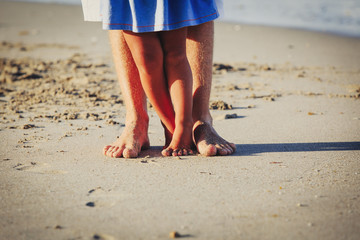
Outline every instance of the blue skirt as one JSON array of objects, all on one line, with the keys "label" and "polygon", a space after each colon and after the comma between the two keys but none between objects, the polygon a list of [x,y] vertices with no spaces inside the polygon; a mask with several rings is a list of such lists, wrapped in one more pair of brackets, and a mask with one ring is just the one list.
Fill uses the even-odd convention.
[{"label": "blue skirt", "polygon": [[127,30],[135,32],[144,32],[167,31],[189,26],[198,25],[218,18],[219,14],[214,0],[103,0],[101,3],[101,17],[103,24],[103,28],[109,30]]}]

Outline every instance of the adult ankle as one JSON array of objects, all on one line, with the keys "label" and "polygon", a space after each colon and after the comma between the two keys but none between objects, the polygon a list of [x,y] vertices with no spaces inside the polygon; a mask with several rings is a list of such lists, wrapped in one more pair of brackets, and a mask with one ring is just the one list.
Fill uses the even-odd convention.
[{"label": "adult ankle", "polygon": [[193,119],[194,123],[199,122],[204,122],[210,124],[212,127],[213,120],[210,114],[210,112],[203,114],[199,114],[193,115]]},{"label": "adult ankle", "polygon": [[145,125],[147,126],[149,122],[149,118],[146,112],[144,113],[127,113],[126,116],[126,124],[133,124],[137,125],[142,124],[140,125]]}]

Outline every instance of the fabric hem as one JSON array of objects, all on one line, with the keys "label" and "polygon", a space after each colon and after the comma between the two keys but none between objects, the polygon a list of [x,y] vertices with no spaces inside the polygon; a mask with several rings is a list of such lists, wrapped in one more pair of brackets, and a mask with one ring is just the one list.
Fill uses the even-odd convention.
[{"label": "fabric hem", "polygon": [[103,23],[103,29],[106,30],[126,30],[139,33],[146,32],[168,31],[178,29],[184,27],[194,26],[197,25],[217,19],[219,17],[219,13],[217,11],[213,13],[212,14],[195,19],[186,20],[179,22],[175,23],[165,24],[146,26],[134,26],[130,24],[112,23]]}]

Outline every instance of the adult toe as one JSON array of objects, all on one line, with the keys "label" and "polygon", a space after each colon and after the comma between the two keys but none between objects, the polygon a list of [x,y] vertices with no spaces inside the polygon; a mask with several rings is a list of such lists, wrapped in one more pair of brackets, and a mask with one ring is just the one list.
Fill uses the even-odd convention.
[{"label": "adult toe", "polygon": [[236,145],[233,143],[228,143],[228,144],[232,149],[234,153],[236,150]]},{"label": "adult toe", "polygon": [[136,150],[127,148],[125,149],[124,150],[122,154],[124,158],[136,158],[138,156],[138,152]]},{"label": "adult toe", "polygon": [[201,155],[208,156],[215,156],[217,153],[217,149],[215,145],[213,144],[207,144],[209,145],[203,144],[198,144],[198,150]]},{"label": "adult toe", "polygon": [[229,155],[233,153],[233,149],[231,148],[229,144],[225,143],[227,144],[223,144],[223,146],[226,150],[227,149]]},{"label": "adult toe", "polygon": [[229,153],[228,149],[226,149],[222,143],[221,145],[219,144],[216,145],[217,151],[217,153],[222,156],[229,155]]}]

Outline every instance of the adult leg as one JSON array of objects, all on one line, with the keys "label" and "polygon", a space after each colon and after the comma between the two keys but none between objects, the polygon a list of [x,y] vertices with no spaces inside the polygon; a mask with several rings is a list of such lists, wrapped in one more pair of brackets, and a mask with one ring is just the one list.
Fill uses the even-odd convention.
[{"label": "adult leg", "polygon": [[231,154],[235,151],[236,147],[233,143],[228,142],[218,135],[212,125],[212,118],[209,109],[209,102],[211,89],[212,77],[213,50],[214,28],[214,24],[212,21],[200,25],[194,26],[188,28],[187,47],[187,54],[193,75],[193,118],[195,123],[193,128],[194,134],[194,139],[199,153],[206,156],[218,155],[227,155]]},{"label": "adult leg", "polygon": [[128,158],[133,157],[137,157],[141,149],[149,148],[148,129],[148,117],[146,109],[146,97],[141,85],[139,74],[127,45],[124,39],[122,30],[109,30],[109,36],[116,70],[126,108],[126,115],[125,128],[120,137],[113,144],[105,146],[103,151],[106,156],[113,157],[123,157]]}]

